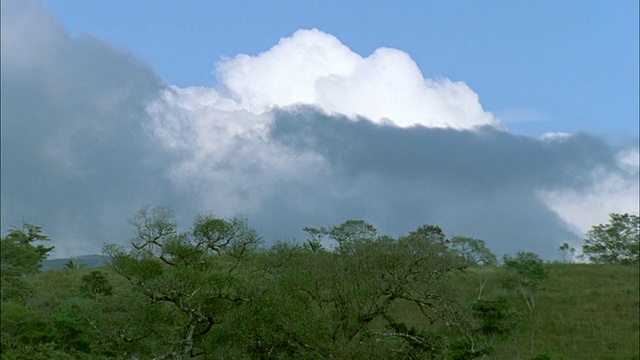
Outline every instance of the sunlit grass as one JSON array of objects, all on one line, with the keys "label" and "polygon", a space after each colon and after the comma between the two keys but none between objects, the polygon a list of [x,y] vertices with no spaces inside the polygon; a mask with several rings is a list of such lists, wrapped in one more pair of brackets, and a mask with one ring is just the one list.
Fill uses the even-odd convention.
[{"label": "sunlit grass", "polygon": [[[573,264],[548,264],[549,278],[544,281],[536,297],[536,313],[534,343],[534,355],[549,354],[552,359],[639,359],[640,333],[640,275],[638,266]],[[462,302],[477,300],[481,282],[487,280],[480,297],[485,300],[495,300],[501,297],[508,297],[510,305],[517,307],[526,312],[525,302],[501,285],[509,276],[504,268],[497,267],[484,269],[468,269],[463,272],[453,273],[449,282],[457,299]],[[519,351],[520,359],[529,359],[530,355],[530,331],[527,326],[519,330],[515,340],[511,337],[503,342],[496,344],[496,352],[488,359],[516,359]],[[393,309],[399,319],[416,326],[430,326],[428,320],[420,315],[415,304],[398,302]]]},{"label": "sunlit grass", "polygon": [[535,340],[541,350],[552,355],[554,359],[638,359],[640,342],[639,313],[639,270],[637,266],[573,264],[569,265],[556,264],[547,266],[551,274],[539,296],[538,303],[538,335]]}]

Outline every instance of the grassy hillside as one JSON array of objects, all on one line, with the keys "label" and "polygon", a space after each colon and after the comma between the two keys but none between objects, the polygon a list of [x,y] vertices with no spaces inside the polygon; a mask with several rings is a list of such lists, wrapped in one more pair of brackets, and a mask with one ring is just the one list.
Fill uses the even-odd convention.
[{"label": "grassy hillside", "polygon": [[[639,359],[640,335],[639,309],[640,285],[639,269],[637,265],[628,266],[609,264],[604,265],[582,264],[550,264],[545,267],[549,270],[549,278],[543,282],[542,287],[536,297],[536,305],[534,343],[534,354],[549,354],[551,359]],[[507,275],[503,268],[481,270],[472,269],[456,276],[456,289],[461,295],[470,299],[478,295],[480,281],[488,279],[482,294],[482,299],[491,300],[506,296],[511,296],[511,302],[517,305],[519,299],[502,287],[501,283]],[[519,334],[498,345],[491,359],[517,359],[519,354],[521,359],[530,358],[530,329],[522,329]],[[521,309],[526,312],[524,301],[520,301]]]},{"label": "grassy hillside", "polygon": [[639,296],[639,270],[637,265],[625,266],[617,265],[587,265],[583,264],[565,265],[549,265],[550,276],[545,285],[545,289],[540,292],[538,303],[540,314],[537,340],[539,348],[552,355],[554,359],[638,359],[640,349]]},{"label": "grassy hillside", "polygon": [[[638,266],[569,264],[548,264],[549,278],[544,281],[536,299],[536,312],[534,326],[534,355],[548,354],[550,359],[639,359],[640,276]],[[512,292],[501,285],[510,275],[503,267],[482,269],[471,269],[451,275],[452,290],[460,300],[470,302],[478,298],[481,283],[486,280],[481,296],[482,300],[508,299],[510,306],[518,308],[524,313],[528,311],[523,301]],[[63,303],[66,299],[77,295],[82,275],[89,273],[89,269],[47,271],[28,279],[37,290],[49,289],[51,294],[42,294],[41,301]],[[527,322],[526,326],[510,333],[506,340],[495,342],[496,351],[488,359],[529,359],[531,355],[531,328]],[[394,311],[410,323],[426,326],[424,318],[417,314],[417,309],[407,303],[396,307]],[[127,287],[126,281],[111,272],[110,277],[116,288]]]},{"label": "grassy hillside", "polygon": [[71,260],[75,261],[84,267],[89,268],[99,267],[104,265],[108,259],[106,256],[100,255],[85,255],[71,258],[49,259],[45,259],[42,264],[42,270],[44,271],[60,269],[65,269],[65,264]]}]

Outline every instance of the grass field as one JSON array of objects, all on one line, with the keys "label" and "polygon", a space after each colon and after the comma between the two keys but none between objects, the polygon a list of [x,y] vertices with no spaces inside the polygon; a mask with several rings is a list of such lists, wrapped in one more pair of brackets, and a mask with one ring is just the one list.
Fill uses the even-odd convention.
[{"label": "grass field", "polygon": [[[544,281],[536,297],[536,305],[534,343],[534,354],[547,354],[553,359],[640,359],[640,277],[638,265],[548,264],[549,278]],[[478,295],[480,281],[488,279],[482,294],[482,299],[491,300],[507,295],[507,290],[500,285],[507,274],[503,268],[472,269],[460,274],[455,275],[457,291],[463,296],[470,298]],[[528,359],[531,355],[529,329],[522,329],[519,335],[499,344],[490,359],[518,359]],[[512,296],[514,301],[518,299]]]}]

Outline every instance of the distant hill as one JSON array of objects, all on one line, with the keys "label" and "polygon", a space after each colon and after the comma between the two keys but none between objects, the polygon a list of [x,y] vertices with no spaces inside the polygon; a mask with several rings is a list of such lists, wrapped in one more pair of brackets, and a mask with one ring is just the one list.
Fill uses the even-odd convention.
[{"label": "distant hill", "polygon": [[65,268],[65,264],[72,260],[88,268],[92,268],[101,266],[105,265],[108,260],[108,256],[98,255],[84,255],[70,258],[50,259],[45,259],[43,262],[42,271],[61,269]]}]

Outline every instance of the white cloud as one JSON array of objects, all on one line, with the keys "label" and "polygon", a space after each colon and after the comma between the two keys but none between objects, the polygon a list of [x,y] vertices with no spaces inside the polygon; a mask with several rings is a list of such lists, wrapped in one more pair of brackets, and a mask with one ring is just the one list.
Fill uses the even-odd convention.
[{"label": "white cloud", "polygon": [[152,103],[147,109],[153,120],[149,130],[168,149],[179,155],[177,161],[171,162],[168,172],[171,179],[180,189],[197,192],[198,208],[205,209],[216,203],[216,210],[220,215],[229,216],[240,213],[251,213],[259,207],[266,196],[270,196],[275,183],[282,181],[301,181],[317,175],[326,162],[318,155],[311,153],[294,153],[278,144],[269,141],[268,132],[273,116],[269,113],[254,113],[239,108],[232,100],[222,97],[213,89],[192,87],[184,88],[170,87],[163,92],[161,98]]},{"label": "white cloud", "polygon": [[166,148],[180,154],[178,161],[170,165],[169,175],[180,188],[198,189],[202,204],[223,204],[222,214],[251,212],[260,206],[262,199],[269,195],[276,183],[317,177],[327,164],[320,155],[312,153],[295,154],[289,149],[268,139],[268,133],[273,121],[272,109],[306,104],[315,106],[330,114],[341,114],[352,118],[363,116],[381,124],[407,126],[418,124],[430,127],[471,128],[478,125],[500,125],[481,106],[475,93],[463,83],[442,79],[425,79],[415,63],[405,52],[382,47],[366,58],[353,52],[333,36],[314,29],[298,31],[267,51],[255,56],[241,55],[221,61],[216,68],[221,82],[219,90],[202,87],[179,88],[172,85],[147,108],[153,120],[150,131]]},{"label": "white cloud", "polygon": [[377,122],[384,122],[386,118],[403,127],[418,124],[431,127],[464,129],[482,125],[501,126],[492,114],[483,110],[476,93],[463,82],[454,82],[448,79],[425,79],[414,61],[404,52],[389,48],[380,48],[368,57],[363,57],[353,52],[332,35],[315,30],[298,30],[291,37],[281,39],[279,43],[271,49],[256,56],[241,55],[220,62],[216,70],[221,81],[241,107],[255,113],[263,112],[273,107],[285,107],[297,104],[316,105],[331,114],[337,113],[351,117],[363,116]]},{"label": "white cloud", "polygon": [[635,149],[629,149],[618,153],[617,158],[618,166],[624,171],[631,175],[638,175],[639,170],[640,166],[640,152],[637,148]]},{"label": "white cloud", "polygon": [[[31,70],[35,67],[48,67],[54,65],[57,57],[64,53],[64,47],[60,47],[60,40],[68,36],[60,24],[52,22],[49,14],[36,1],[2,1],[2,14],[11,14],[11,16],[2,16],[1,28],[2,44],[2,65],[9,67],[14,71]],[[44,53],[58,56],[46,57],[38,56]]]},{"label": "white cloud", "polygon": [[540,138],[541,140],[552,141],[560,141],[564,139],[566,139],[572,136],[572,134],[563,132],[549,132],[541,135]]},{"label": "white cloud", "polygon": [[626,150],[617,154],[619,171],[615,172],[599,167],[593,170],[590,181],[591,185],[583,189],[574,189],[570,188],[549,190],[541,192],[540,195],[547,205],[556,212],[573,230],[576,234],[582,237],[592,226],[608,222],[610,213],[631,213],[638,214],[640,199],[640,185],[638,181],[639,170],[638,161],[638,149]]}]

